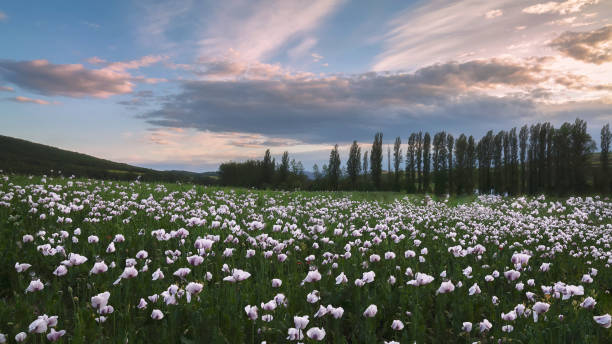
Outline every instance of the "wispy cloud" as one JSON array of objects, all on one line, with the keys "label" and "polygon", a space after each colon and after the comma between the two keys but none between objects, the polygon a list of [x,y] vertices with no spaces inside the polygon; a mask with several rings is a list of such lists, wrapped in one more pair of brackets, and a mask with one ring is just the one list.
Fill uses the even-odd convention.
[{"label": "wispy cloud", "polygon": [[[241,2],[235,3],[226,2],[217,10],[215,19],[208,23],[204,36],[200,42],[201,47],[200,54],[207,56],[223,55],[230,49],[237,51],[247,60],[263,61],[278,52],[280,48],[295,40],[298,48],[301,44],[312,45],[312,41],[302,41],[297,39],[303,39],[316,30],[323,20],[337,9],[343,1],[333,0],[315,0],[313,1],[271,1]],[[297,50],[308,50],[303,47]]]},{"label": "wispy cloud", "polygon": [[97,30],[101,28],[101,25],[93,22],[86,21],[82,21],[81,23],[86,26],[92,29]]},{"label": "wispy cloud", "polygon": [[182,17],[188,15],[192,10],[194,3],[192,0],[177,0],[172,2],[162,1],[140,1],[136,3],[140,6],[138,10],[143,13],[144,23],[139,24],[138,31],[142,40],[149,45],[153,45],[164,48],[171,48],[178,44],[167,37],[167,34],[173,27],[181,22]]},{"label": "wispy cloud", "polygon": [[14,92],[14,88],[6,86],[0,86],[0,91],[9,92]]},{"label": "wispy cloud", "polygon": [[498,9],[494,9],[494,10],[489,11],[485,13],[485,17],[488,19],[490,19],[501,16],[503,15],[503,11]]},{"label": "wispy cloud", "polygon": [[0,11],[0,21],[3,21],[7,19],[8,17],[4,12]]},{"label": "wispy cloud", "polygon": [[32,103],[42,105],[48,105],[52,104],[48,101],[40,99],[34,99],[22,96],[18,96],[10,99],[13,100],[13,101],[23,103]]},{"label": "wispy cloud", "polygon": [[291,57],[292,58],[297,58],[308,54],[311,50],[317,43],[317,39],[316,39],[312,37],[305,37],[299,44],[288,50],[287,55]]},{"label": "wispy cloud", "polygon": [[580,12],[584,7],[588,5],[597,4],[600,0],[566,0],[568,1],[560,2],[551,1],[544,3],[540,3],[524,8],[523,11],[524,13],[535,14],[556,13],[564,15],[567,14]]},{"label": "wispy cloud", "polygon": [[[572,0],[564,2],[547,2],[538,7],[525,12],[534,3],[526,0],[502,0],[493,2],[489,1],[470,0],[452,1],[432,0],[399,13],[387,24],[388,28],[387,32],[383,37],[383,49],[373,61],[373,69],[378,71],[393,70],[412,70],[434,63],[443,63],[451,60],[462,61],[479,58],[489,58],[509,55],[517,57],[546,56],[559,53],[547,46],[547,42],[559,35],[559,30],[571,30],[573,26],[579,24],[589,30],[602,21],[590,16],[588,24],[578,19],[559,18],[559,13],[576,13],[580,10],[588,9],[600,14],[598,18],[612,17],[612,6],[608,3],[593,1]],[[509,51],[508,47],[531,42],[529,48]],[[541,15],[529,14],[542,11]]]}]

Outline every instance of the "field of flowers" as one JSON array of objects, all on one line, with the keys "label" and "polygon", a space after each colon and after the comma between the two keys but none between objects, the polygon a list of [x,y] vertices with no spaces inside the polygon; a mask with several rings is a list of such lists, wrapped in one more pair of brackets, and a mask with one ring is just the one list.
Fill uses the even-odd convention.
[{"label": "field of flowers", "polygon": [[611,343],[612,283],[612,201],[598,197],[568,199],[480,197],[475,201],[457,205],[409,196],[392,202],[361,201],[331,193],[275,192],[196,187],[191,185],[129,183],[61,178],[0,175],[0,342],[143,343],[272,343],[284,342],[373,343],[474,343]]}]

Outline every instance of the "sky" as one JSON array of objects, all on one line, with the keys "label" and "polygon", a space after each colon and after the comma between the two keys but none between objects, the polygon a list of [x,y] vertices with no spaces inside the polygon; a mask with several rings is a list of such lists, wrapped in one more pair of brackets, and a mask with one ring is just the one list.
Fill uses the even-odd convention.
[{"label": "sky", "polygon": [[223,161],[261,158],[268,147],[277,158],[284,150],[310,170],[313,163],[324,164],[334,143],[340,145],[341,158],[346,161],[349,144],[355,139],[368,150],[376,132],[383,131],[385,144],[391,144],[397,135],[405,142],[412,131],[446,131],[457,136],[462,133],[480,138],[489,130],[505,130],[525,124],[548,121],[557,126],[578,117],[587,121],[589,132],[597,142],[601,126],[612,121],[612,0],[525,1],[521,0],[401,1],[348,1],[344,0],[278,1],[241,0],[213,1],[21,1],[0,2],[0,134],[76,151],[111,160],[160,169],[214,171]]}]

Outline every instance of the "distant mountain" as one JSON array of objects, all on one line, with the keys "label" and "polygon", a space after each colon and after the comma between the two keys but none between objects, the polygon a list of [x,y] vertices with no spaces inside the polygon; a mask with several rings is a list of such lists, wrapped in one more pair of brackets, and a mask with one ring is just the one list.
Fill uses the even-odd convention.
[{"label": "distant mountain", "polygon": [[84,177],[104,179],[131,180],[139,179],[145,181],[180,182],[187,182],[199,184],[215,184],[218,179],[217,172],[209,172],[199,173],[184,171],[161,171],[124,164],[98,158],[88,155],[61,149],[24,140],[0,135],[0,170],[22,174],[32,174],[39,175],[60,173],[65,176],[74,175],[78,177]]}]

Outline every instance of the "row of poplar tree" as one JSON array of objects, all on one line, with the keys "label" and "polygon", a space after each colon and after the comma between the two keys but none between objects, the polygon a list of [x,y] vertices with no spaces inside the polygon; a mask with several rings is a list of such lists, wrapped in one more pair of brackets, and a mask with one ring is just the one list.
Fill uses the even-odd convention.
[{"label": "row of poplar tree", "polygon": [[443,130],[434,134],[419,132],[410,133],[405,146],[399,136],[395,139],[392,150],[387,148],[387,169],[383,171],[383,133],[376,133],[371,148],[363,151],[356,140],[352,143],[344,170],[337,145],[331,150],[328,163],[323,165],[322,170],[315,164],[313,168],[314,179],[307,178],[301,163],[289,160],[288,151],[283,154],[281,163],[277,166],[268,149],[263,161],[231,162],[220,166],[221,183],[227,185],[292,189],[296,188],[316,190],[386,190],[405,191],[409,193],[464,194],[474,192],[504,194],[562,194],[609,193],[612,188],[609,154],[611,137],[609,123],[602,128],[599,159],[592,160],[592,153],[598,148],[587,131],[587,122],[577,118],[574,123],[563,123],[558,129],[549,123],[539,123],[496,133],[489,131],[478,141],[461,133],[457,138]]}]

